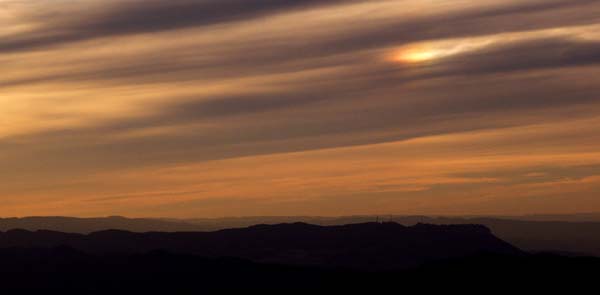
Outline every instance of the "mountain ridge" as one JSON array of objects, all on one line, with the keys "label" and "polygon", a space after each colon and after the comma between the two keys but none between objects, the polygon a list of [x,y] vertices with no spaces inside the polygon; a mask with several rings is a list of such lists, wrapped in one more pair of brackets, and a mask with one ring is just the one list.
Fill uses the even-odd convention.
[{"label": "mountain ridge", "polygon": [[[103,230],[116,229],[137,232],[199,232],[212,231],[229,228],[243,228],[258,224],[272,224],[302,222],[327,226],[332,225],[364,223],[373,222],[378,219],[390,220],[405,225],[413,225],[418,223],[439,224],[482,224],[492,230],[493,234],[525,251],[538,252],[570,253],[574,255],[591,255],[600,256],[600,222],[582,221],[552,221],[555,217],[550,216],[548,220],[517,220],[493,217],[439,217],[417,216],[390,216],[382,219],[375,216],[317,217],[304,216],[272,217],[249,217],[210,219],[193,219],[181,220],[173,219],[129,218],[112,216],[107,218],[38,217],[0,219],[0,231],[4,231],[17,228],[32,230],[44,229],[62,232],[81,233],[85,234]],[[595,216],[590,213],[571,217],[575,220],[581,216]],[[534,215],[533,219],[542,218]]]},{"label": "mountain ridge", "polygon": [[44,230],[34,232],[23,230],[13,230],[0,233],[0,248],[24,247],[29,248],[43,248],[65,246],[88,253],[145,253],[160,250],[211,257],[238,257],[256,262],[292,265],[307,265],[369,270],[401,269],[420,265],[427,262],[445,259],[465,257],[482,253],[516,255],[523,254],[519,249],[492,235],[490,230],[480,225],[430,225],[422,224],[407,226],[395,223],[369,223],[333,226],[322,226],[303,223],[292,223],[273,225],[257,225],[246,228],[228,229],[211,232],[158,232],[136,233],[119,230],[108,230],[85,234],[64,233]]}]

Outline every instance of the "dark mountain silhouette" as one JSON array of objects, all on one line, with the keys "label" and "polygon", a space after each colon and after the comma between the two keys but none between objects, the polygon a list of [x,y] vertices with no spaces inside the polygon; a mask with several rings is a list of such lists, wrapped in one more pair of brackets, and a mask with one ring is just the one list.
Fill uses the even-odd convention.
[{"label": "dark mountain silhouette", "polygon": [[[571,215],[573,216],[551,215],[545,216],[539,215],[523,216],[524,220],[516,220],[504,218],[464,217],[438,217],[416,216],[387,216],[383,217],[369,216],[323,217],[287,217],[251,217],[219,219],[221,223],[205,219],[184,220],[206,228],[216,225],[227,227],[245,226],[257,223],[275,223],[279,220],[299,220],[321,225],[353,224],[373,221],[377,219],[390,220],[408,226],[421,223],[446,225],[451,224],[481,224],[491,229],[492,233],[498,237],[523,250],[533,252],[545,252],[568,253],[574,255],[591,255],[600,256],[600,222],[584,222],[552,221],[552,219],[565,218],[577,219],[586,216],[591,219],[595,214]],[[540,221],[527,220],[534,219]]]},{"label": "dark mountain silhouette", "polygon": [[[534,215],[509,218],[522,218],[523,220],[504,218],[466,217],[442,217],[436,218],[424,216],[391,216],[381,217],[380,220],[392,220],[407,226],[419,223],[438,224],[481,224],[491,229],[493,234],[525,251],[536,252],[549,252],[591,255],[600,256],[600,222],[582,221],[575,222],[561,220],[594,220],[595,213],[572,215]],[[258,224],[272,224],[302,222],[326,226],[372,222],[376,220],[377,216],[317,217],[298,217],[250,217],[207,219],[188,219],[184,220],[170,219],[132,219],[121,217],[91,218],[45,217],[11,218],[0,219],[0,231],[7,231],[13,229],[24,229],[32,231],[41,230],[48,230],[72,233],[89,233],[114,229],[135,232],[175,232],[212,231],[230,228],[237,228],[246,227]]]},{"label": "dark mountain silhouette", "polygon": [[495,237],[486,227],[478,225],[438,225],[418,224],[409,227],[390,222],[331,226],[320,226],[301,223],[253,226],[248,228],[222,230],[213,232],[141,233],[113,230],[83,234],[46,231],[11,230],[0,234],[0,290],[9,294],[198,294],[228,291],[291,294],[313,292],[349,293],[406,292],[413,290],[424,293],[457,291],[463,293],[511,292],[520,291],[580,293],[594,287],[597,280],[596,272],[600,267],[600,258],[559,256],[554,254],[533,254],[525,253]]},{"label": "dark mountain silhouette", "polygon": [[553,252],[600,256],[600,222],[571,222],[549,221],[527,221],[487,218],[422,218],[414,221],[419,222],[425,222],[433,224],[481,224],[487,226],[492,230],[493,234],[525,251],[536,252]]},{"label": "dark mountain silhouette", "polygon": [[146,233],[136,233],[114,230],[97,232],[86,235],[44,231],[13,230],[0,234],[0,248],[22,247],[29,248],[41,248],[67,246],[80,251],[99,254],[114,253],[135,254],[160,250],[211,257],[234,257],[246,259],[256,262],[295,265],[309,265],[327,267],[368,270],[383,270],[407,268],[438,260],[465,257],[483,253],[514,255],[523,254],[520,250],[492,235],[486,227],[477,225],[433,225],[419,224],[409,227],[394,223],[369,223],[327,227],[300,223],[273,225],[259,225],[241,229],[231,229],[212,232]]}]

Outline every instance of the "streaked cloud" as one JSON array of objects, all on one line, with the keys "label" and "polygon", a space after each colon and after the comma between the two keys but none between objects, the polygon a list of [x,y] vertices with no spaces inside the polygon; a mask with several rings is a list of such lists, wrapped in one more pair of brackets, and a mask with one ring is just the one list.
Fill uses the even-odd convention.
[{"label": "streaked cloud", "polygon": [[[252,0],[50,1],[0,0],[0,155],[0,196],[8,200],[0,214],[139,215],[358,214],[363,213],[507,213],[519,198],[533,204],[523,210],[534,213],[576,209],[583,205],[600,210],[600,204],[591,204],[588,196],[597,190],[599,135],[600,94],[600,0],[524,0],[448,1],[386,0],[374,1]],[[567,175],[556,176],[559,168]]]}]

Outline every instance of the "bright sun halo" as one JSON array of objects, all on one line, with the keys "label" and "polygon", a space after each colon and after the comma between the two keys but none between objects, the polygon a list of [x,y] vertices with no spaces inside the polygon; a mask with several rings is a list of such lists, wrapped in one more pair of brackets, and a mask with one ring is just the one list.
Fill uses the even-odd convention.
[{"label": "bright sun halo", "polygon": [[397,62],[410,64],[425,63],[444,58],[448,56],[456,54],[465,49],[459,44],[417,44],[404,47],[394,53],[393,59]]},{"label": "bright sun halo", "polygon": [[434,50],[423,48],[414,48],[412,49],[408,49],[399,53],[396,57],[396,60],[403,62],[410,63],[420,63],[429,61],[433,60],[442,55],[442,53],[438,50]]}]

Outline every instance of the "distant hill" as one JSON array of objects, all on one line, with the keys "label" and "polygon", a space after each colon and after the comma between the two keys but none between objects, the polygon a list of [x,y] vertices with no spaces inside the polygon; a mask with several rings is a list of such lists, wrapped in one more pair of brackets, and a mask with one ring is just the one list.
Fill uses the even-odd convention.
[{"label": "distant hill", "polygon": [[210,257],[236,257],[250,260],[255,262],[294,265],[306,265],[367,270],[401,269],[418,266],[428,262],[470,256],[484,253],[510,255],[523,254],[520,250],[492,235],[487,228],[477,225],[431,225],[419,224],[409,227],[394,223],[369,223],[327,227],[300,223],[292,224],[260,225],[239,229],[232,229],[213,232],[149,233],[136,233],[112,230],[92,233],[87,235],[44,231],[33,232],[22,230],[13,230],[0,234],[0,248],[22,247],[27,248],[43,248],[65,246],[88,253],[145,253],[157,250],[164,250]]},{"label": "distant hill", "polygon": [[46,230],[57,231],[71,233],[89,233],[99,231],[114,229],[136,232],[159,231],[163,232],[184,231],[198,231],[207,230],[210,228],[204,228],[200,225],[191,224],[181,221],[171,221],[156,219],[135,219],[116,216],[111,217],[91,218],[55,217],[35,217],[13,218],[0,218],[0,231],[6,231],[14,229],[22,229],[31,231]]},{"label": "distant hill", "polygon": [[580,213],[578,214],[538,214],[518,216],[504,216],[499,218],[507,219],[527,221],[555,221],[578,222],[600,222],[600,213]]}]

